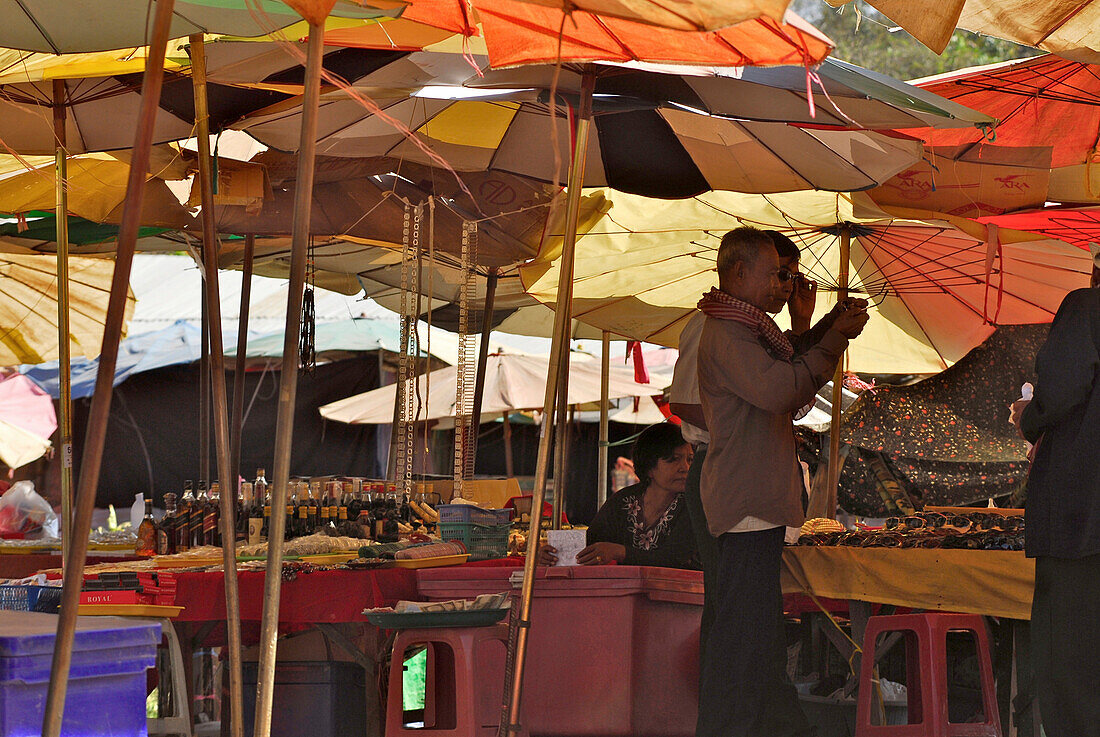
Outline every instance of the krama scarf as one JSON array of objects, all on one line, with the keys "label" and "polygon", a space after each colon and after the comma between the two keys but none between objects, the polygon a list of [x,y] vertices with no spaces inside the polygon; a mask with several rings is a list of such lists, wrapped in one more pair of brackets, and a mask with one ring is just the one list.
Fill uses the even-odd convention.
[{"label": "krama scarf", "polygon": [[766,312],[746,302],[733,297],[718,288],[714,287],[699,300],[697,307],[706,315],[714,318],[734,321],[748,326],[765,344],[773,353],[783,360],[790,361],[794,353],[791,342],[774,321]]}]

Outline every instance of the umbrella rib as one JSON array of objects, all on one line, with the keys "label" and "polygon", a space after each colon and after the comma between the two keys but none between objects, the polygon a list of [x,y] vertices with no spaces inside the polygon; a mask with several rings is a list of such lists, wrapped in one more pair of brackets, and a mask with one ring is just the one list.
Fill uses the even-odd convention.
[{"label": "umbrella rib", "polygon": [[51,48],[55,54],[61,54],[62,51],[32,13],[29,11],[22,0],[15,0],[22,11],[35,27],[46,42]]}]

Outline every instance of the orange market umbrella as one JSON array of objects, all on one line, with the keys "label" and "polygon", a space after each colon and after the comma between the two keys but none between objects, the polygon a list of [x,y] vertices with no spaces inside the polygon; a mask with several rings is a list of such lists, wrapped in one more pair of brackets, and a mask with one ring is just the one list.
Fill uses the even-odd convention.
[{"label": "orange market umbrella", "polygon": [[780,20],[790,0],[647,0],[640,2],[633,0],[521,0],[528,3],[574,13],[580,11],[680,30],[711,31],[762,16]]},{"label": "orange market umbrella", "polygon": [[[389,28],[397,29],[412,23],[465,36],[480,36],[479,26],[493,67],[564,61],[640,61],[718,66],[812,65],[827,57],[833,45],[831,41],[792,12],[770,17],[757,17],[714,32],[673,30],[574,9],[567,17],[560,8],[542,6],[516,0],[482,0],[472,5],[473,13],[468,13],[464,0],[415,0],[398,19],[326,32],[325,44],[390,48],[398,45],[386,36]],[[414,29],[406,27],[402,32],[405,42],[415,40]],[[432,37],[430,33],[420,37],[423,41]]]}]

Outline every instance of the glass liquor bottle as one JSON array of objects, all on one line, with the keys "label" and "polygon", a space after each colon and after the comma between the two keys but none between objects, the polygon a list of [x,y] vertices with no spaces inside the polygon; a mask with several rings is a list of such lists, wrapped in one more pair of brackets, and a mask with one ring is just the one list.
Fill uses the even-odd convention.
[{"label": "glass liquor bottle", "polygon": [[252,484],[252,500],[247,513],[247,533],[246,540],[249,545],[261,542],[263,538],[265,525],[267,524],[270,514],[269,502],[265,507],[265,500]]},{"label": "glass liquor bottle", "polygon": [[157,555],[169,555],[176,553],[176,533],[175,529],[177,512],[176,499],[176,494],[169,492],[164,495],[165,513],[156,527]]},{"label": "glass liquor bottle", "polygon": [[204,545],[203,524],[206,506],[208,499],[205,480],[199,480],[195,497],[195,501],[191,505],[189,518],[190,538],[190,546],[192,549],[200,547]]},{"label": "glass liquor bottle", "polygon": [[249,525],[253,495],[253,487],[252,482],[239,482],[236,508],[235,527],[235,542],[241,544],[246,544],[248,540]]},{"label": "glass liquor bottle", "polygon": [[193,493],[193,480],[185,480],[184,489],[174,520],[175,546],[175,552],[180,553],[188,551],[190,547],[190,533],[189,522],[191,506],[196,502]]},{"label": "glass liquor bottle", "polygon": [[137,541],[135,549],[135,554],[139,556],[150,557],[156,555],[157,549],[157,540],[156,525],[152,515],[151,500],[149,497],[144,497],[144,516],[139,526],[137,533]]},{"label": "glass liquor bottle", "polygon": [[217,480],[211,483],[203,518],[203,539],[205,545],[216,546],[221,545],[221,538],[219,526],[220,515],[220,484]]},{"label": "glass liquor bottle", "polygon": [[[292,482],[288,489],[286,512],[287,516],[286,527],[284,534],[284,539],[288,540],[301,535],[300,530],[305,526],[303,521],[307,515],[307,511],[303,505],[299,495],[300,485],[296,482]],[[298,519],[298,515],[301,515],[301,519]]]}]

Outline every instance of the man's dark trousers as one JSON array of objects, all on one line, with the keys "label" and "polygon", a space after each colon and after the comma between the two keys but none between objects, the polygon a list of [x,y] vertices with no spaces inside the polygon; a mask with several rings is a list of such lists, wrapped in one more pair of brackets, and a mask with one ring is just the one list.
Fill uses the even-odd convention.
[{"label": "man's dark trousers", "polygon": [[785,529],[780,527],[756,532],[726,533],[718,538],[719,550],[717,572],[716,617],[708,635],[701,676],[697,737],[801,737],[814,734],[801,710],[796,691],[785,677],[786,653],[783,630],[780,571]]},{"label": "man's dark trousers", "polygon": [[1036,579],[1031,622],[1031,637],[1035,684],[1044,731],[1047,737],[1100,737],[1100,554],[1077,559],[1042,556],[1036,558]]}]

